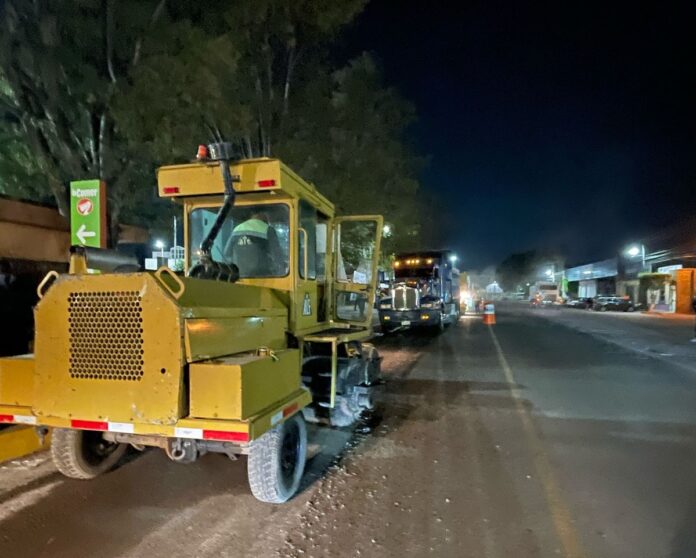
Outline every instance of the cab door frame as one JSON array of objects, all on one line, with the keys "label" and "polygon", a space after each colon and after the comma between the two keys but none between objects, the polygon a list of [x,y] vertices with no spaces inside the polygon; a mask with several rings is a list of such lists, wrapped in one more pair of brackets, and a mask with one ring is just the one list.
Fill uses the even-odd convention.
[{"label": "cab door frame", "polygon": [[[331,251],[332,255],[331,272],[330,315],[333,325],[371,329],[372,325],[372,311],[375,301],[379,262],[381,250],[381,242],[384,223],[383,215],[353,215],[336,217],[331,224]],[[374,244],[372,253],[369,279],[367,284],[353,282],[349,279],[339,280],[338,267],[342,260],[340,242],[340,234],[341,224],[352,222],[375,222],[375,230]],[[337,298],[340,292],[349,293],[354,293],[358,296],[366,296],[366,310],[364,320],[347,319],[339,317],[338,310]]]}]

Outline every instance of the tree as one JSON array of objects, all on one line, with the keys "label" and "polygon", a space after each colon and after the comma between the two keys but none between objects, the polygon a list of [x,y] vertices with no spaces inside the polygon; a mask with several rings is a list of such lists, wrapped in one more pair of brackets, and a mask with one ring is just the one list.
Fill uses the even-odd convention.
[{"label": "tree", "polygon": [[328,46],[337,33],[361,11],[367,0],[239,0],[216,9],[182,0],[6,0],[0,11],[0,134],[11,139],[0,147],[0,168],[7,171],[0,188],[24,192],[19,185],[31,182],[35,192],[50,192],[63,215],[68,213],[67,183],[74,179],[99,177],[109,184],[112,239],[119,220],[151,223],[168,212],[153,193],[155,164],[190,159],[196,144],[223,139],[234,142],[240,157],[280,156],[302,175],[315,182],[344,212],[383,212],[395,232],[386,244],[388,251],[416,238],[420,232],[417,173],[423,161],[414,156],[404,139],[415,112],[394,90],[383,86],[378,67],[367,54],[337,70],[330,62]]},{"label": "tree", "polygon": [[297,168],[299,173],[320,185],[323,192],[345,213],[381,213],[390,226],[392,235],[384,241],[384,252],[407,249],[420,232],[420,214],[422,207],[417,197],[418,187],[417,174],[423,162],[404,142],[404,134],[415,117],[413,107],[402,99],[395,90],[382,86],[380,72],[371,57],[365,54],[341,69],[324,75],[323,79],[315,79],[303,89],[303,102],[296,107],[287,140],[278,146],[278,154]]},{"label": "tree", "polygon": [[507,291],[514,291],[521,285],[531,280],[535,275],[535,269],[538,258],[536,251],[527,251],[527,252],[511,254],[500,264],[496,270],[497,279],[502,288]]},{"label": "tree", "polygon": [[25,152],[32,154],[24,172],[35,169],[51,192],[61,213],[66,216],[69,210],[67,185],[70,179],[99,178],[109,183],[111,222],[117,226],[121,210],[128,202],[133,170],[139,160],[138,154],[127,149],[127,142],[122,142],[112,112],[113,101],[128,85],[128,76],[140,62],[146,35],[162,18],[167,0],[101,0],[38,0],[34,1],[6,0],[2,7],[0,41],[0,105],[4,130],[23,142]]},{"label": "tree", "polygon": [[[367,0],[345,0],[338,2],[331,0],[244,0],[227,13],[226,23],[235,29],[235,43],[241,56],[239,77],[239,99],[247,106],[252,117],[239,139],[243,153],[246,157],[275,155],[276,146],[286,140],[293,106],[292,99],[294,90],[305,86],[325,70],[322,60],[325,54],[325,46],[345,24],[349,23],[365,6]],[[294,99],[300,96],[295,91]]]}]

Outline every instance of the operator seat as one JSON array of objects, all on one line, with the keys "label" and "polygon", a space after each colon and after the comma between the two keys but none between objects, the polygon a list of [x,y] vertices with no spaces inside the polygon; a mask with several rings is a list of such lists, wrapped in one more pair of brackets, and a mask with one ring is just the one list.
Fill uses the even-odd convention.
[{"label": "operator seat", "polygon": [[231,238],[231,261],[239,267],[240,277],[258,277],[269,276],[273,274],[273,267],[270,256],[269,249],[269,240],[254,236],[243,234],[235,235]]}]

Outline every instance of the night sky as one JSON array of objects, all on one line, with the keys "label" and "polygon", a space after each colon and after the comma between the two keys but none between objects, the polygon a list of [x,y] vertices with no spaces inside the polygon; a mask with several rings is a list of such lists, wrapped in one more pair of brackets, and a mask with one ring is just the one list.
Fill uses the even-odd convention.
[{"label": "night sky", "polygon": [[693,215],[696,209],[695,5],[669,8],[654,3],[652,9],[636,9],[641,3],[535,3],[399,2],[392,0],[374,0],[343,38],[349,52],[371,51],[381,62],[386,80],[417,106],[418,120],[412,131],[414,146],[431,160],[422,177],[423,186],[449,204],[455,224],[442,242],[458,250],[466,269],[496,264],[512,252],[536,248],[561,250],[572,264],[610,256],[623,245],[677,219]]}]

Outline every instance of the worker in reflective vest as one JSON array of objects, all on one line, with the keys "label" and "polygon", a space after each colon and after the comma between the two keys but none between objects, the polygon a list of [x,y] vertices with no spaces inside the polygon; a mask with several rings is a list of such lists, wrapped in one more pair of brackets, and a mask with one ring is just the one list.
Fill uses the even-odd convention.
[{"label": "worker in reflective vest", "polygon": [[282,266],[282,256],[276,231],[269,223],[268,215],[263,212],[256,212],[251,217],[234,228],[230,239],[231,247],[231,260],[239,267],[240,277],[261,277],[278,275]]}]

